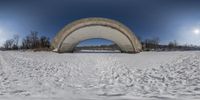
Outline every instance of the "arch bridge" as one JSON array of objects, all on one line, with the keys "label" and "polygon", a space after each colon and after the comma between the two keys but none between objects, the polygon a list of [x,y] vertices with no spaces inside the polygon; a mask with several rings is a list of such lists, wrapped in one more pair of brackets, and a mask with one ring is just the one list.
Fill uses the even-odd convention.
[{"label": "arch bridge", "polygon": [[86,19],[81,19],[73,22],[66,26],[57,34],[52,43],[52,47],[55,49],[53,50],[60,53],[65,52],[73,52],[74,48],[79,42],[89,39],[95,38],[99,38],[106,39],[112,41],[118,45],[121,50],[121,52],[129,53],[133,53],[140,52],[142,49],[141,43],[140,42],[132,31],[124,25],[117,21],[105,18],[84,18]]}]

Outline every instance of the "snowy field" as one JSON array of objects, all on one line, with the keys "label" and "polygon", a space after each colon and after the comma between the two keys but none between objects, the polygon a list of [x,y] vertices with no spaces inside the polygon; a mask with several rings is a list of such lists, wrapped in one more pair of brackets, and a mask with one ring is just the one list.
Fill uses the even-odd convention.
[{"label": "snowy field", "polygon": [[136,54],[107,53],[76,53],[72,54],[68,53],[63,54],[59,54],[51,52],[32,52],[0,51],[0,100],[200,100],[200,52],[196,51],[180,52],[144,52]]}]

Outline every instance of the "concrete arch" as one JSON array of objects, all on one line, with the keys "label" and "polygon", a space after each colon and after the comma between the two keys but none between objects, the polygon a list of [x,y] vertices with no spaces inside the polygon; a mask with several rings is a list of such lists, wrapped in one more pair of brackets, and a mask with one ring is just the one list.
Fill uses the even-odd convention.
[{"label": "concrete arch", "polygon": [[142,47],[139,41],[132,31],[129,29],[124,25],[117,21],[105,18],[84,18],[86,19],[81,19],[71,23],[63,28],[57,35],[54,39],[52,43],[52,46],[56,52],[72,52],[74,47],[81,41],[93,38],[101,38],[113,41],[115,43],[119,46],[122,52],[126,52],[130,53],[139,52],[141,51]]}]

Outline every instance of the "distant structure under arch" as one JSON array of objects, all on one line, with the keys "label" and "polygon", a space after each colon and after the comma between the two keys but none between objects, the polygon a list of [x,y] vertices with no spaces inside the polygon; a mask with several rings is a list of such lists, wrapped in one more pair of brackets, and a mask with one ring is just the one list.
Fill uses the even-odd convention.
[{"label": "distant structure under arch", "polygon": [[122,52],[129,53],[133,53],[140,52],[142,49],[141,43],[140,42],[132,31],[124,25],[117,21],[105,18],[85,18],[73,22],[68,25],[67,25],[57,34],[52,43],[52,47],[53,47],[55,52],[61,52],[59,53],[66,52],[73,52],[75,46],[80,42],[88,39],[97,38],[101,38],[113,41],[115,43],[120,47],[121,51]]}]

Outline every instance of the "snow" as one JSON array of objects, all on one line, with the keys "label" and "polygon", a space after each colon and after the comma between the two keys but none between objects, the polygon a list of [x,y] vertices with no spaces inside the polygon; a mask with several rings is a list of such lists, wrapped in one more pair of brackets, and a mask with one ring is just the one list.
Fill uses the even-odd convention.
[{"label": "snow", "polygon": [[75,51],[75,53],[120,53],[122,51],[118,50],[77,50],[79,51]]},{"label": "snow", "polygon": [[174,52],[144,52],[136,54],[107,53],[64,53],[60,54],[52,52],[35,52],[5,51],[0,51],[0,99],[9,100],[81,100],[104,100],[119,100],[123,99],[128,100],[200,100],[200,52],[196,51]]}]

